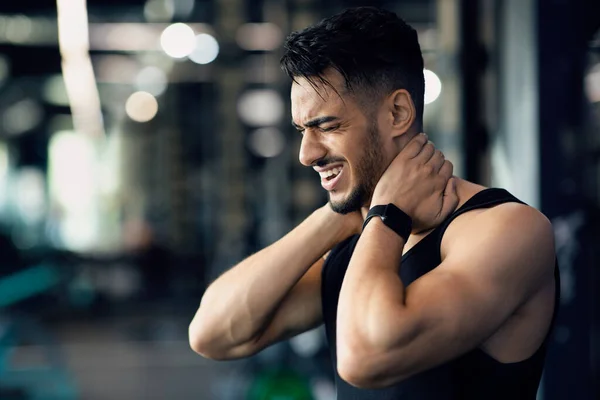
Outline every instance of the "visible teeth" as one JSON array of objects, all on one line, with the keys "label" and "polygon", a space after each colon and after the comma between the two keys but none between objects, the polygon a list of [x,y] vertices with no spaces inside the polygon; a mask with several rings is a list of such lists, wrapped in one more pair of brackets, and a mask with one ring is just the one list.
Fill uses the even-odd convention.
[{"label": "visible teeth", "polygon": [[338,175],[341,172],[342,168],[343,167],[339,167],[324,171],[326,172],[321,172],[319,173],[322,179],[323,178],[327,178],[329,177]]}]

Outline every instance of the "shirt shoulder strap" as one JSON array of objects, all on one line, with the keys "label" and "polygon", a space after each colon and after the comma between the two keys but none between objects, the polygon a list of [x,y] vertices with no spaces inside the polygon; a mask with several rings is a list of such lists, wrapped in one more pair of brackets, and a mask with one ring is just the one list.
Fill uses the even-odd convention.
[{"label": "shirt shoulder strap", "polygon": [[516,202],[522,204],[526,204],[504,189],[494,188],[488,188],[479,192],[472,197],[446,219],[439,227],[441,232],[443,233],[453,220],[465,213],[477,209],[489,208],[503,203]]}]

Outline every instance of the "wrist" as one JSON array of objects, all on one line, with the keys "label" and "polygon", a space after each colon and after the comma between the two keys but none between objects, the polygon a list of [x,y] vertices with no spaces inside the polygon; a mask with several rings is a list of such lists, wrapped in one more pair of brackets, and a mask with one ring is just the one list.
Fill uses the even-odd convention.
[{"label": "wrist", "polygon": [[387,202],[384,200],[379,198],[373,197],[369,205],[369,210],[373,207],[379,205],[384,205],[389,203],[392,201],[387,201]]},{"label": "wrist", "polygon": [[372,201],[369,206],[369,210],[367,210],[367,212],[376,206],[384,206],[389,204],[393,204],[395,206],[412,219],[413,219],[414,209],[413,209],[406,204],[401,202],[389,200],[387,200],[381,199],[383,200]]},{"label": "wrist", "polygon": [[404,209],[397,204],[397,202],[391,199],[387,199],[384,197],[374,197],[370,203],[369,208],[369,210],[376,206],[380,206],[382,205],[384,206],[388,204],[393,204],[402,209],[403,211]]},{"label": "wrist", "polygon": [[376,236],[380,242],[380,243],[388,245],[393,245],[393,247],[384,247],[390,250],[392,249],[399,248],[403,248],[406,242],[406,239],[395,232],[385,225],[381,218],[375,217],[366,225],[362,235],[360,236],[367,236],[371,237]]},{"label": "wrist", "polygon": [[376,205],[371,208],[368,213],[363,224],[362,229],[364,231],[369,222],[374,219],[380,220],[386,227],[399,236],[403,238],[404,241],[408,240],[412,230],[412,221],[411,217],[393,203],[389,203],[384,205]]},{"label": "wrist", "polygon": [[345,216],[341,214],[334,212],[328,203],[326,205],[316,210],[313,214],[314,218],[314,226],[317,230],[316,234],[326,243],[328,248],[331,248],[344,240],[353,234],[354,232],[351,233],[345,222]]}]

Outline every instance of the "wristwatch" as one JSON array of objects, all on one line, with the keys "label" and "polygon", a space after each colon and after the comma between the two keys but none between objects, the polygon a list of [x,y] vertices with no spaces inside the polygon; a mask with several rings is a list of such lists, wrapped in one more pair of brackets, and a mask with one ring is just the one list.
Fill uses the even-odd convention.
[{"label": "wristwatch", "polygon": [[369,211],[363,224],[362,229],[363,231],[370,220],[374,217],[380,217],[384,224],[395,232],[406,241],[410,235],[412,228],[412,219],[400,209],[392,203],[389,204],[373,206]]}]

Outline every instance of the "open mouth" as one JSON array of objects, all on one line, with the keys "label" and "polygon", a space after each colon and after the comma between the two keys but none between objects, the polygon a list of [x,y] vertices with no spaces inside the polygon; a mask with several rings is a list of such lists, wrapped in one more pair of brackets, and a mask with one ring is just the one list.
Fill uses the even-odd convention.
[{"label": "open mouth", "polygon": [[338,167],[327,171],[321,174],[321,178],[327,181],[330,181],[339,175],[342,169],[342,167]]},{"label": "open mouth", "polygon": [[343,173],[343,166],[338,166],[325,171],[319,172],[321,179],[321,184],[323,188],[329,191],[334,189]]}]

